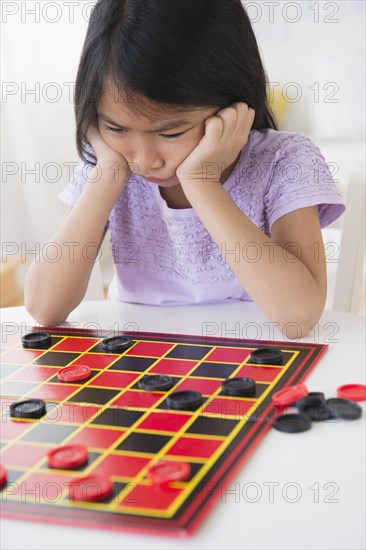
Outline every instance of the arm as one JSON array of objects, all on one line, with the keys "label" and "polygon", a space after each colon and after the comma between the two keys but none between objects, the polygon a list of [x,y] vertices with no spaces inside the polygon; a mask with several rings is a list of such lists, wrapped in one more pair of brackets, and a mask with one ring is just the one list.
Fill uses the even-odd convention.
[{"label": "arm", "polygon": [[[204,170],[205,164],[214,161],[217,166],[226,167],[231,166],[246,143],[254,118],[254,111],[241,102],[217,113],[206,120],[205,134],[197,146],[178,168],[176,172],[186,197],[218,246],[222,254],[245,289],[270,320],[277,324],[287,337],[296,338],[309,332],[310,328],[319,318],[323,310],[326,296],[326,273],[322,240],[316,207],[300,209],[277,220],[273,225],[271,239],[263,234],[235,204],[220,183],[218,174],[206,174]],[[314,257],[313,250],[314,244],[318,243],[319,258]],[[239,247],[239,255],[233,253]],[[251,259],[254,252],[256,260]],[[290,243],[297,243],[287,248]]]},{"label": "arm", "polygon": [[[233,202],[220,183],[206,185],[185,187],[185,194],[218,247],[220,251],[242,285],[254,301],[271,321],[277,323],[288,338],[296,338],[306,335],[312,326],[321,316],[326,298],[326,266],[321,232],[318,219],[317,206],[298,210],[282,217],[273,225],[271,239],[263,234]],[[314,253],[314,243],[318,244],[319,258]]]},{"label": "arm", "polygon": [[101,143],[98,135],[94,134],[91,142],[97,155],[98,165],[90,172],[88,180],[78,201],[67,216],[62,225],[49,242],[56,243],[59,254],[59,261],[51,262],[42,256],[32,263],[27,273],[25,284],[25,306],[32,317],[42,324],[60,324],[65,321],[70,312],[80,303],[86,291],[91,271],[106,232],[106,223],[116,200],[127,184],[130,174],[125,158],[106,148],[105,142]]}]

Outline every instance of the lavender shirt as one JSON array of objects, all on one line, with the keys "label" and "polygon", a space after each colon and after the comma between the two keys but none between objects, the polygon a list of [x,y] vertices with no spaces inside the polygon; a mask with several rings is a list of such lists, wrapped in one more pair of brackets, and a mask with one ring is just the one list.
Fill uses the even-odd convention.
[{"label": "lavender shirt", "polygon": [[[115,271],[108,293],[109,298],[121,301],[165,306],[238,300],[252,300],[224,259],[225,255],[254,262],[259,251],[255,244],[244,247],[237,243],[236,248],[230,251],[216,245],[193,209],[170,209],[160,194],[159,187],[134,174],[115,203],[108,220]],[[267,130],[252,130],[234,170],[223,186],[232,199],[247,217],[266,235],[270,238],[272,225],[281,217],[300,208],[318,205],[319,218],[322,229],[341,216],[345,209],[342,198],[338,192],[324,158],[312,141],[302,134]],[[64,202],[71,206],[75,205],[84,187],[90,166],[80,162],[71,181],[58,196]]]}]

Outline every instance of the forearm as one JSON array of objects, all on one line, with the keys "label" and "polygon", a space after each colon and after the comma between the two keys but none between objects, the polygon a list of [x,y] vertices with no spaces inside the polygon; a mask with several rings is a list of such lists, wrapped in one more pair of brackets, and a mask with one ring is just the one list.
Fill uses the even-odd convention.
[{"label": "forearm", "polygon": [[57,261],[47,261],[47,255],[43,254],[33,262],[28,271],[25,282],[25,305],[32,316],[42,324],[58,324],[64,322],[69,314],[81,301],[85,293],[92,268],[100,246],[103,233],[111,210],[120,191],[113,180],[106,178],[96,182],[88,181],[77,203],[66,218],[63,224],[50,241],[55,244],[58,254]]},{"label": "forearm", "polygon": [[281,330],[287,325],[293,323],[300,327],[303,334],[307,333],[312,325],[319,319],[324,307],[324,293],[311,272],[291,251],[291,247],[284,249],[261,232],[236,205],[218,182],[217,184],[185,185],[184,191],[190,203],[217,245],[223,257],[233,271],[245,290],[271,321],[278,323]]}]

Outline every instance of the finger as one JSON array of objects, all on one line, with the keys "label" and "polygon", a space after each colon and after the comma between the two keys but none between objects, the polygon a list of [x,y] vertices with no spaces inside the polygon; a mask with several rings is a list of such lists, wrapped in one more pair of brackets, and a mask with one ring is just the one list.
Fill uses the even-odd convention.
[{"label": "finger", "polygon": [[206,129],[205,130],[205,136],[209,142],[217,142],[221,137],[223,133],[224,129],[224,124],[222,119],[215,115],[206,119],[205,124]]}]

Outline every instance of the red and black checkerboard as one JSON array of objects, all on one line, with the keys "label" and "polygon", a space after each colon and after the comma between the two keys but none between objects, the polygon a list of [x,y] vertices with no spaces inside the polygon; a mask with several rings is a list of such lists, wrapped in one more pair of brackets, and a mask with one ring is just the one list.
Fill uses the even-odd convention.
[{"label": "red and black checkerboard", "polygon": [[[50,327],[52,342],[47,349],[22,349],[20,328],[16,334],[14,328],[2,332],[1,399],[1,463],[7,469],[8,481],[2,492],[2,511],[5,516],[94,527],[174,534],[191,533],[203,518],[224,479],[226,484],[270,427],[276,413],[271,401],[272,394],[282,388],[302,381],[328,346],[317,344],[258,341],[152,333],[122,333],[133,339],[133,345],[121,354],[107,353],[101,346],[101,340],[116,333]],[[95,473],[108,475],[114,483],[113,495],[101,502],[81,502],[69,500],[68,485],[75,478]],[[48,468],[46,457],[49,450],[65,444],[82,444],[88,447],[89,457],[87,464],[76,470],[56,470]],[[189,463],[191,470],[190,478],[161,488],[152,485],[146,474],[148,468],[162,459]],[[19,420],[9,417],[9,405],[17,401],[30,398],[42,399],[47,404],[47,415],[38,420]],[[196,390],[203,395],[204,403],[195,411],[174,411],[167,408],[166,402],[168,394],[180,390]],[[252,398],[228,397],[221,392],[222,380],[233,377],[250,377],[256,381],[256,395]],[[56,374],[61,367],[85,363],[92,368],[91,378],[82,383],[61,383]],[[167,374],[173,378],[174,386],[167,391],[146,392],[138,388],[138,379],[147,374]],[[250,362],[250,354],[254,349],[269,346],[282,350],[284,365],[258,365]]]}]

